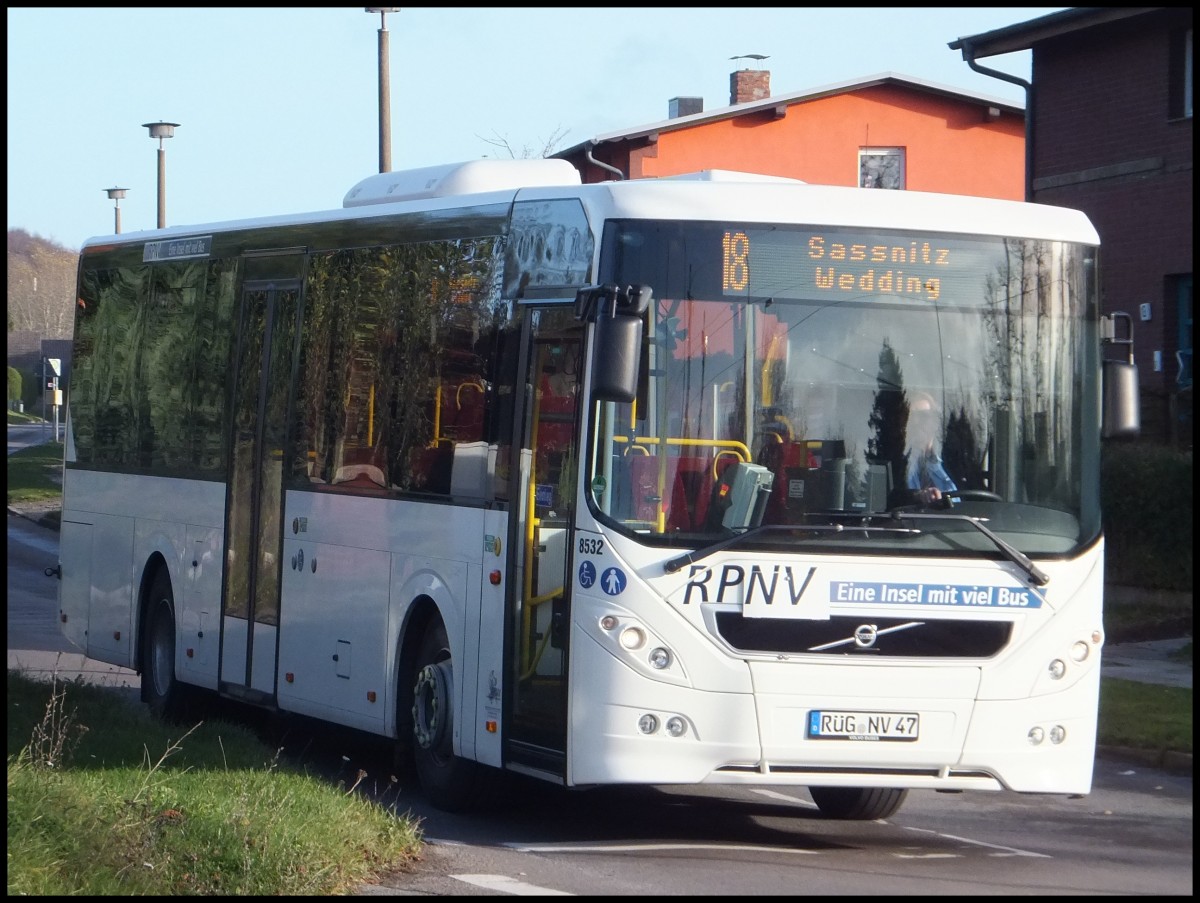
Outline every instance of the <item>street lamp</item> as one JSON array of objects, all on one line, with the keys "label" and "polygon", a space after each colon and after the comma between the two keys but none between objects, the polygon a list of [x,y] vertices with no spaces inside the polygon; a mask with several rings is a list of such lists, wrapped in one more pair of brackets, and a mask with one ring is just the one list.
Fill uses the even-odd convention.
[{"label": "street lamp", "polygon": [[388,33],[386,29],[386,13],[399,13],[401,8],[364,8],[367,13],[379,13],[381,20],[381,26],[378,32],[378,49],[379,69],[378,73],[379,115],[379,171],[382,173],[391,171],[390,123],[390,98]]},{"label": "street lamp", "polygon": [[143,127],[149,128],[149,137],[159,139],[158,160],[158,182],[157,195],[158,205],[157,224],[159,229],[165,228],[166,224],[165,201],[165,153],[162,140],[173,137],[174,130],[180,124],[165,122],[143,123]]},{"label": "street lamp", "polygon": [[117,235],[121,233],[121,216],[120,212],[119,201],[126,196],[127,189],[123,188],[113,187],[105,190],[109,199],[114,200],[115,209],[114,212],[114,231]]}]

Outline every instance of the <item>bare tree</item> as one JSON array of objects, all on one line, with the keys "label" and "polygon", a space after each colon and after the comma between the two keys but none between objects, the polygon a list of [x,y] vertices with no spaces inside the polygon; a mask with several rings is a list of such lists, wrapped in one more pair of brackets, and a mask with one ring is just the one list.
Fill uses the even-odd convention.
[{"label": "bare tree", "polygon": [[502,150],[510,159],[522,159],[545,158],[554,153],[557,147],[566,136],[569,130],[559,127],[544,141],[541,150],[536,153],[529,144],[521,146],[519,152],[513,148],[506,136],[496,134],[491,138],[487,138],[477,135],[480,139],[493,146]]},{"label": "bare tree", "polygon": [[46,339],[63,339],[72,337],[76,275],[79,253],[16,228],[8,231],[8,331],[31,331]]}]

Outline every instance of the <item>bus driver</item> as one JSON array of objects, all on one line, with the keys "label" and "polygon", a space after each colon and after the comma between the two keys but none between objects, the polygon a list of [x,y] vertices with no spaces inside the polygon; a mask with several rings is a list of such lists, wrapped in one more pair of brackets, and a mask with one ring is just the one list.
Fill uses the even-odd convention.
[{"label": "bus driver", "polygon": [[936,446],[936,441],[940,424],[940,416],[933,398],[927,393],[918,393],[911,404],[908,428],[910,443],[908,457],[907,485],[921,504],[929,505],[942,499],[943,493],[956,491],[957,487],[953,479],[947,474]]}]

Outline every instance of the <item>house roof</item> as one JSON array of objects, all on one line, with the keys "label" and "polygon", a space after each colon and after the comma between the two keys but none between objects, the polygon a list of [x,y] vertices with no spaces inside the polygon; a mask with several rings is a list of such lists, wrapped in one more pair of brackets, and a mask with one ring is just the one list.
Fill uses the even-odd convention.
[{"label": "house roof", "polygon": [[636,139],[708,122],[736,117],[881,85],[898,86],[998,108],[1003,111],[1023,116],[1025,108],[1023,103],[1017,103],[991,95],[956,88],[892,72],[884,72],[870,76],[833,83],[808,90],[770,96],[762,100],[739,103],[699,113],[672,118],[641,126],[601,134],[552,155],[554,157],[565,157],[582,150],[607,142]]},{"label": "house roof", "polygon": [[1072,8],[994,30],[960,38],[948,45],[950,49],[961,49],[964,59],[975,59],[1030,49],[1039,42],[1096,26],[1120,21],[1132,17],[1158,12],[1164,8],[1111,7],[1107,8]]}]

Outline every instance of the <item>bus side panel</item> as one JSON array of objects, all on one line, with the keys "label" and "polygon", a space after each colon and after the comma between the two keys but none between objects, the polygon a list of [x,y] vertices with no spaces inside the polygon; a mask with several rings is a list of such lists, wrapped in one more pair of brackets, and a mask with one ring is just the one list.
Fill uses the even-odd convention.
[{"label": "bus side panel", "polygon": [[363,529],[370,524],[381,525],[386,501],[310,493],[288,493],[279,625],[278,702],[283,709],[382,735],[395,697],[387,681],[389,583],[393,556],[381,547],[387,532]]},{"label": "bus side panel", "polygon": [[478,664],[474,671],[474,703],[464,699],[464,722],[473,715],[473,728],[464,723],[464,756],[467,752],[466,738],[473,734],[474,759],[497,768],[502,765],[501,742],[501,703],[504,680],[503,655],[504,617],[504,580],[494,584],[488,576],[493,572],[504,573],[505,550],[501,538],[507,536],[507,512],[489,511],[484,513],[483,562],[478,582],[473,575],[468,582],[468,592],[478,599],[478,611],[470,613],[466,623],[474,625],[476,655],[468,648],[467,661],[476,660]]},{"label": "bus side panel", "polygon": [[180,589],[183,598],[177,598],[177,615],[181,654],[181,679],[215,690],[219,684],[217,675],[223,530],[189,524],[186,528],[186,541],[184,553],[184,584]]},{"label": "bus side panel", "polygon": [[92,562],[87,647],[87,657],[133,669],[133,612],[136,599],[133,562],[135,519],[128,517],[94,515],[92,533]]},{"label": "bus side panel", "polygon": [[90,601],[92,540],[93,526],[89,523],[65,519],[61,520],[59,561],[60,565],[59,604],[61,629],[65,637],[82,652],[86,652]]}]

